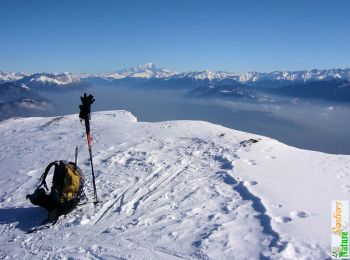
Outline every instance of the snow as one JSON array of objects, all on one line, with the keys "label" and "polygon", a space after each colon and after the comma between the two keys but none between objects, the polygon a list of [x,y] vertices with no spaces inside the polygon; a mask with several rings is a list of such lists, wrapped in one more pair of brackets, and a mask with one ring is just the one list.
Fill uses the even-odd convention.
[{"label": "snow", "polygon": [[350,80],[350,69],[331,69],[303,71],[275,71],[267,73],[253,72],[255,71],[242,73],[221,71],[209,71],[211,70],[187,72],[181,73],[156,66],[155,64],[149,62],[145,64],[130,68],[117,71],[112,73],[92,74],[74,74],[66,72],[62,73],[39,73],[31,75],[27,73],[0,72],[0,82],[15,81],[21,81],[22,83],[67,86],[72,86],[81,83],[82,80],[86,80],[99,78],[107,81],[120,80],[125,78],[144,79],[146,80],[153,79],[173,80],[187,78],[199,81],[207,80],[211,82],[214,81],[218,82],[226,80],[233,80],[245,84],[262,81],[281,81],[304,82],[323,80],[339,79]]},{"label": "snow", "polygon": [[65,73],[42,73],[34,74],[22,80],[25,82],[37,84],[42,84],[57,85],[66,86],[71,84],[75,84],[80,82],[80,78],[76,75],[71,74],[67,72],[63,72]]},{"label": "snow", "polygon": [[134,78],[142,78],[146,79],[155,78],[165,78],[170,77],[175,74],[177,73],[163,68],[161,68],[152,63],[148,62],[148,63],[134,67],[133,68],[125,69],[112,73],[108,74],[104,74],[99,77],[101,77],[108,80],[109,79],[113,79]]},{"label": "snow", "polygon": [[350,79],[350,69],[326,69],[324,70],[298,71],[277,71],[266,73],[254,72],[238,73],[234,72],[216,71],[211,71],[207,70],[203,71],[188,72],[175,74],[168,77],[169,78],[177,79],[186,78],[197,80],[222,81],[227,79],[237,81],[241,83],[248,83],[262,81],[281,81],[304,82],[321,80],[342,79],[346,80]]},{"label": "snow", "polygon": [[225,79],[231,78],[235,75],[237,74],[233,73],[218,71],[212,71],[207,70],[203,71],[198,71],[181,73],[173,75],[170,77],[175,79],[190,78],[196,80],[207,80],[212,81],[216,80],[217,81],[221,81]]},{"label": "snow", "polygon": [[85,174],[88,184],[85,189],[92,202],[91,175],[84,129],[76,115],[51,118],[18,118],[0,122],[0,138],[1,142],[0,159],[0,258],[19,259],[45,258],[60,259],[74,258],[101,259],[119,258],[132,259],[174,259],[178,258],[231,259],[257,259],[265,257],[276,259],[323,259],[330,256],[330,241],[331,199],[348,199],[350,188],[350,156],[332,155],[293,148],[272,139],[238,131],[201,121],[173,121],[154,123],[140,122],[128,111],[105,111],[92,114],[93,151],[97,190],[101,202],[95,206],[91,203],[79,207],[71,213],[61,217],[54,227],[31,234],[26,234],[27,230],[41,222],[47,216],[45,211],[25,200],[25,195],[33,192],[43,171],[48,163],[57,159],[74,159],[75,144],[79,147],[79,164]]},{"label": "snow", "polygon": [[14,73],[16,72],[4,72],[0,71],[0,82],[8,82],[15,81],[21,79],[26,76],[29,76],[29,74],[24,72]]}]

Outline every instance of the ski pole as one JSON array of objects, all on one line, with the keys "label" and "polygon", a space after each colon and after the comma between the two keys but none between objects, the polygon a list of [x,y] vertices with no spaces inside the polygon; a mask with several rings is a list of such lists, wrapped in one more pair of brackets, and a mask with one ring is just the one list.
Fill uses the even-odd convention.
[{"label": "ski pole", "polygon": [[77,167],[77,163],[78,151],[78,146],[76,146],[75,151],[75,167]]},{"label": "ski pole", "polygon": [[79,116],[81,120],[84,120],[85,124],[86,133],[88,146],[89,151],[92,174],[92,176],[93,184],[95,204],[98,203],[97,193],[96,189],[95,180],[94,170],[93,166],[92,153],[91,134],[90,133],[91,105],[95,100],[92,95],[87,96],[85,92],[83,97],[81,97],[82,105],[79,106],[80,110],[80,112]]},{"label": "ski pole", "polygon": [[74,167],[75,172],[77,170],[77,166],[78,154],[78,146],[76,146],[75,150],[75,154]]}]

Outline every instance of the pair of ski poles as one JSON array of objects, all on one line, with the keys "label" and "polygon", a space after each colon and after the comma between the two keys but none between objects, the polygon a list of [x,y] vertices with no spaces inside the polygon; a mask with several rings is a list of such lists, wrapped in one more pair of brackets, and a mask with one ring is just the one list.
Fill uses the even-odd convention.
[{"label": "pair of ski poles", "polygon": [[91,138],[90,129],[91,109],[91,104],[93,104],[95,100],[91,93],[88,97],[84,92],[84,96],[80,97],[82,103],[83,104],[79,105],[80,111],[79,116],[82,122],[83,120],[85,124],[85,125],[87,140],[90,158],[91,167],[94,193],[94,204],[96,204],[100,201],[98,201],[96,187],[95,182],[95,178],[93,165],[92,154],[92,149]]}]

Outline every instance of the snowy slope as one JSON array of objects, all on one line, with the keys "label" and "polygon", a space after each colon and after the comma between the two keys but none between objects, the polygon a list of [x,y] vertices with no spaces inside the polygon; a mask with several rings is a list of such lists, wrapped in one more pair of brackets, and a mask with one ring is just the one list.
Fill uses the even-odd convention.
[{"label": "snowy slope", "polygon": [[[194,258],[213,259],[257,259],[265,256],[274,259],[323,259],[330,255],[330,204],[332,199],[347,199],[350,191],[350,156],[332,155],[302,150],[287,146],[272,139],[233,130],[201,121],[174,121],[155,123],[138,122],[133,115],[125,111],[106,111],[92,114],[93,149],[98,195],[101,201],[96,207],[91,203],[80,207],[65,217],[61,217],[55,227],[32,234],[25,234],[26,230],[41,222],[46,216],[46,212],[25,200],[25,195],[33,191],[46,165],[54,159],[73,159],[74,146],[78,145],[80,150],[79,161],[89,183],[85,191],[92,198],[91,177],[84,131],[76,115],[52,118],[24,118],[10,119],[0,123],[0,176],[0,257],[15,259],[51,258],[56,259],[78,258],[97,259],[158,259]],[[257,143],[249,141],[256,138]]]}]

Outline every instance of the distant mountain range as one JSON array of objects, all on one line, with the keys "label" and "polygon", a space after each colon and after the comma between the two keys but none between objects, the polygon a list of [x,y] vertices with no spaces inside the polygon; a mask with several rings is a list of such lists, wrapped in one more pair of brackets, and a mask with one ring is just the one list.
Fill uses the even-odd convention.
[{"label": "distant mountain range", "polygon": [[[3,97],[10,96],[15,96],[16,92],[21,93],[20,98],[32,98],[33,93],[25,89],[38,90],[68,90],[87,87],[94,85],[101,85],[122,86],[138,88],[175,88],[188,89],[188,96],[199,98],[222,98],[237,99],[254,102],[263,102],[271,99],[267,97],[276,95],[296,98],[314,98],[339,101],[350,102],[350,69],[333,69],[302,71],[278,71],[267,73],[254,72],[240,73],[216,71],[177,72],[158,67],[150,62],[136,67],[113,72],[114,73],[91,74],[53,73],[38,73],[32,74],[26,73],[0,72],[0,91]],[[4,98],[0,97],[0,101],[5,102]]]},{"label": "distant mountain range", "polygon": [[181,85],[181,81],[186,85],[196,83],[200,85],[226,85],[232,82],[238,82],[250,86],[277,87],[291,84],[325,80],[350,80],[350,69],[331,69],[303,71],[276,71],[268,73],[253,72],[241,73],[218,71],[203,71],[187,72],[181,73],[158,67],[150,62],[136,67],[122,70],[111,73],[93,74],[74,74],[66,72],[64,73],[40,73],[32,74],[26,73],[0,72],[0,83],[14,81],[25,84],[30,87],[39,87],[58,86],[62,87],[73,86],[77,86],[89,83],[95,84],[98,83],[115,84],[129,82],[144,83],[153,81],[162,83],[165,85]]}]

